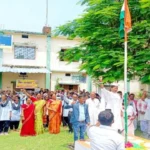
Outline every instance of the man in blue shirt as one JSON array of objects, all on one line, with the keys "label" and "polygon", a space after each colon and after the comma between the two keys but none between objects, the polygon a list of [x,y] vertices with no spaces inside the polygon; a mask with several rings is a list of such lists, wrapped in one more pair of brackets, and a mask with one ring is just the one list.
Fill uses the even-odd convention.
[{"label": "man in blue shirt", "polygon": [[85,104],[85,95],[80,95],[79,97],[79,101],[75,104],[73,106],[73,111],[72,113],[70,122],[72,123],[74,131],[74,141],[78,140],[79,136],[79,132],[80,134],[80,140],[84,140],[84,135],[86,130],[86,126],[89,125],[90,121],[89,117],[88,106],[89,105]]}]

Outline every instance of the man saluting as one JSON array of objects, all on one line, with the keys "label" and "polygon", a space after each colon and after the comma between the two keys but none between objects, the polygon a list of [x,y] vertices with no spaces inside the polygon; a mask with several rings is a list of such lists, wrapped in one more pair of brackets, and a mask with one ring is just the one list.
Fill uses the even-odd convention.
[{"label": "man saluting", "polygon": [[111,90],[109,91],[105,89],[103,84],[102,81],[102,77],[100,77],[100,81],[101,93],[106,102],[106,109],[112,110],[111,111],[114,115],[114,124],[113,122],[112,127],[116,129],[117,130],[122,130],[121,112],[122,106],[122,101],[118,93],[117,94],[118,89],[118,85],[116,84],[112,84],[111,86]]}]

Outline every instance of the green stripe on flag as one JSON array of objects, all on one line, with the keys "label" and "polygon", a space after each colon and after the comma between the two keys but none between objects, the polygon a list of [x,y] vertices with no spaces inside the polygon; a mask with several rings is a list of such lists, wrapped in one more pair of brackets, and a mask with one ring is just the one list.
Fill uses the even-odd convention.
[{"label": "green stripe on flag", "polygon": [[120,16],[120,24],[119,33],[121,38],[125,37],[124,36],[124,21],[125,15],[125,11],[121,11]]}]

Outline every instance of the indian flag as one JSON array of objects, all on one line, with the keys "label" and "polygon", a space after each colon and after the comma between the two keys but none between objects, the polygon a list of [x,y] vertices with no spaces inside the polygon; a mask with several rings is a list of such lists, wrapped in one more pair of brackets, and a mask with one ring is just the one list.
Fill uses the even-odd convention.
[{"label": "indian flag", "polygon": [[126,2],[124,2],[121,10],[120,17],[120,30],[119,28],[120,36],[121,37],[123,38],[125,34],[125,30],[127,33],[130,32],[132,30],[131,23],[131,17],[129,9],[127,3],[127,0],[125,0]]}]

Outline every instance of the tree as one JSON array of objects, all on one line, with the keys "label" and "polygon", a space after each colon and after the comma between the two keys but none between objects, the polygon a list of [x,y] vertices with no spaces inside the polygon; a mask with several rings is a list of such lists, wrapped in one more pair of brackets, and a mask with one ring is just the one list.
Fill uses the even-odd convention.
[{"label": "tree", "polygon": [[59,82],[59,78],[57,78],[56,81],[55,90],[62,90],[64,89],[60,86]]},{"label": "tree", "polygon": [[[55,33],[57,35],[61,34],[62,35],[68,36],[69,39],[73,39],[76,37],[81,37],[81,42],[80,46],[70,49],[65,52],[64,59],[69,60],[69,62],[76,60],[82,60],[81,70],[86,70],[87,74],[94,78],[98,78],[100,76],[104,76],[104,82],[112,82],[123,79],[124,61],[124,39],[119,38],[119,18],[120,12],[123,2],[119,0],[82,0],[81,4],[87,6],[82,16],[57,28]],[[150,0],[129,0],[129,8],[131,13],[132,19],[132,32],[129,33],[128,44],[128,78],[131,79],[135,76],[138,76],[140,80],[144,83],[150,83]]]}]

